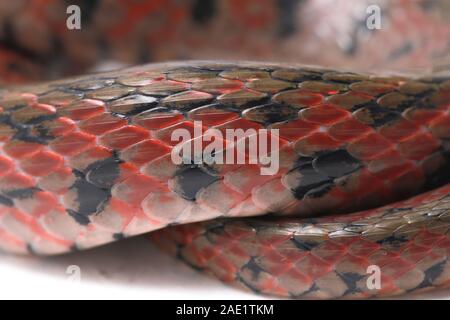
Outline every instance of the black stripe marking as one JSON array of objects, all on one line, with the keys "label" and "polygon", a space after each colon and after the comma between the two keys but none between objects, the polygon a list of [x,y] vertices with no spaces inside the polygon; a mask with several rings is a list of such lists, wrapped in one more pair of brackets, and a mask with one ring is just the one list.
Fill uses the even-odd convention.
[{"label": "black stripe marking", "polygon": [[312,164],[315,169],[319,172],[325,175],[330,177],[337,178],[344,176],[355,171],[359,169],[362,165],[359,160],[350,155],[347,150],[337,150],[321,155],[317,158],[313,160]]},{"label": "black stripe marking", "polygon": [[12,207],[14,206],[14,202],[9,198],[1,194],[0,195],[0,205],[9,206],[7,207]]},{"label": "black stripe marking", "polygon": [[85,216],[91,215],[95,213],[109,200],[110,196],[109,190],[101,189],[90,183],[84,180],[78,179],[71,188],[71,189],[76,191],[78,203],[79,205],[76,213]]},{"label": "black stripe marking", "polygon": [[293,190],[294,196],[298,199],[303,199],[306,194],[311,190],[330,183],[333,182],[331,178],[316,171],[311,164],[307,164],[297,169],[301,175],[299,183]]},{"label": "black stripe marking", "polygon": [[114,157],[103,160],[98,161],[90,165],[86,170],[86,180],[92,184],[100,188],[108,189],[112,187],[116,181],[120,174],[120,163],[122,162],[115,154]]}]

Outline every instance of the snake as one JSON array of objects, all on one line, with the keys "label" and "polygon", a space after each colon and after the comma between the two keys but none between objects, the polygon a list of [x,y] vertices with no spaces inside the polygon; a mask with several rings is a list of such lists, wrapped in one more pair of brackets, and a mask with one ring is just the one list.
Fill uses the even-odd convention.
[{"label": "snake", "polygon": [[[449,239],[450,188],[449,180],[450,79],[445,73],[416,76],[394,75],[385,76],[309,66],[247,62],[190,61],[144,65],[127,69],[29,85],[5,87],[0,91],[0,249],[19,254],[52,255],[90,248],[148,232],[155,243],[195,267],[239,287],[269,295],[298,298],[350,298],[395,295],[447,286],[450,282]],[[262,172],[263,163],[246,161],[212,162],[190,160],[176,164],[172,155],[181,141],[173,139],[173,133],[199,131],[202,139],[211,127],[220,133],[229,130],[255,130],[240,140],[219,140],[212,154],[235,150],[249,155],[248,150],[237,150],[238,142],[268,132],[279,144],[265,150],[264,156],[277,155],[279,169],[269,175]],[[372,268],[380,273],[380,286],[371,284]]]},{"label": "snake", "polygon": [[[240,289],[274,297],[301,299],[348,299],[396,296],[445,288],[450,285],[450,96],[448,3],[444,0],[398,1],[338,1],[320,0],[247,1],[227,0],[78,1],[82,30],[67,30],[66,22],[70,1],[36,0],[11,2],[0,0],[0,250],[11,254],[50,256],[86,250],[143,234],[164,251],[196,269]],[[139,66],[112,71],[91,73],[92,67],[109,59],[128,62]],[[364,13],[369,6],[382,12],[382,30],[367,30]],[[408,72],[388,71],[399,68]]]}]

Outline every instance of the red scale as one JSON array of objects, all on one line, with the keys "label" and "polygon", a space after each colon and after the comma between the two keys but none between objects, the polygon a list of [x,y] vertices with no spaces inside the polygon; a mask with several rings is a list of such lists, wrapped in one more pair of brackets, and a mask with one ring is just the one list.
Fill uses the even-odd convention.
[{"label": "red scale", "polygon": [[443,111],[439,110],[417,109],[411,109],[405,111],[405,118],[406,118],[411,121],[418,125],[427,125],[433,121],[434,120],[444,115],[446,113]]},{"label": "red scale", "polygon": [[279,133],[280,137],[290,141],[295,141],[308,135],[314,132],[320,128],[319,124],[308,122],[301,119],[294,120],[282,123],[274,124],[271,128],[275,129],[279,129]]},{"label": "red scale", "polygon": [[[219,267],[220,269],[215,271],[220,273],[218,274],[217,274],[223,281],[228,282],[233,281],[235,277],[235,273],[236,273],[238,269],[227,259],[221,255],[219,255],[214,258],[215,265]],[[223,251],[219,249],[219,253]]]},{"label": "red scale", "polygon": [[299,140],[295,144],[295,149],[301,154],[306,156],[310,156],[315,154],[321,151],[331,150],[339,148],[343,144],[338,141],[333,139],[328,133],[322,132],[315,132]]},{"label": "red scale", "polygon": [[115,185],[112,191],[113,196],[127,203],[133,207],[140,207],[141,203],[147,195],[153,192],[164,191],[168,189],[154,179],[145,175],[137,173],[129,177],[120,183]]},{"label": "red scale", "polygon": [[[214,194],[210,194],[204,197],[200,196],[197,200],[198,204],[206,206],[210,208],[215,209],[220,211],[224,214],[228,213],[222,211],[231,209],[244,200],[246,197],[230,188],[226,186],[224,182],[219,180],[215,184],[215,190]],[[222,208],[218,206],[216,201],[214,201],[215,197],[221,198],[225,196],[229,203],[227,201],[226,208]]]},{"label": "red scale", "polygon": [[382,273],[395,279],[399,278],[410,271],[415,268],[415,265],[409,262],[404,260],[401,256],[398,256],[397,258],[390,261],[390,263],[383,265],[382,269]]},{"label": "red scale", "polygon": [[429,257],[432,250],[429,248],[431,247],[418,245],[414,243],[412,243],[409,245],[403,250],[401,254],[402,258],[411,263],[416,264],[425,259],[428,255]]},{"label": "red scale", "polygon": [[125,149],[121,153],[121,158],[137,166],[143,165],[167,154],[171,152],[172,148],[156,140],[148,139],[135,144]]},{"label": "red scale", "polygon": [[379,244],[375,242],[366,241],[361,238],[357,241],[356,241],[352,244],[346,249],[348,253],[356,257],[360,257],[361,258],[366,257],[379,250],[380,250],[380,244]]},{"label": "red scale", "polygon": [[450,138],[450,114],[447,114],[437,119],[430,124],[430,127],[432,132],[434,136],[441,138]]},{"label": "red scale", "polygon": [[42,240],[46,240],[58,244],[68,246],[72,244],[70,241],[56,237],[48,233],[43,229],[35,218],[20,211],[16,210],[14,214],[14,218],[32,231],[36,236],[41,238]]},{"label": "red scale", "polygon": [[274,251],[265,254],[263,260],[259,261],[263,266],[264,270],[268,271],[271,274],[276,277],[281,275],[287,272],[293,267],[293,263],[289,261],[288,261],[281,255]]},{"label": "red scale", "polygon": [[195,121],[201,121],[203,126],[211,127],[216,126],[235,119],[239,118],[239,115],[237,113],[223,110],[217,109],[213,107],[204,107],[196,109],[189,112],[189,118]]},{"label": "red scale", "polygon": [[310,122],[323,125],[329,125],[335,123],[351,116],[351,113],[345,110],[340,108],[336,108],[336,107],[330,104],[322,104],[312,108],[308,108],[304,109],[299,112],[299,116],[304,120]]},{"label": "red scale", "polygon": [[91,135],[81,132],[72,132],[67,134],[52,141],[49,145],[51,149],[60,154],[66,156],[72,156],[80,153],[90,148],[94,145],[95,141],[95,136]]},{"label": "red scale", "polygon": [[121,150],[147,138],[149,138],[150,133],[146,130],[136,126],[128,125],[121,128],[107,133],[100,138],[100,143],[105,146],[117,150]]},{"label": "red scale", "polygon": [[14,162],[9,158],[4,156],[0,156],[0,178],[4,176],[10,172],[14,167]]},{"label": "red scale", "polygon": [[328,129],[328,133],[329,133],[331,137],[339,141],[348,142],[355,140],[363,136],[368,134],[369,132],[373,132],[373,129],[369,126],[362,123],[355,118],[351,117],[352,118],[345,119],[339,122],[334,124]]},{"label": "red scale", "polygon": [[[66,193],[73,183],[74,177],[72,173],[72,169],[68,167],[61,167],[49,175],[42,177],[38,180],[38,186],[42,189],[60,195]],[[54,179],[52,182],[52,177]]]},{"label": "red scale", "polygon": [[296,89],[294,90],[284,91],[273,96],[273,100],[277,102],[288,104],[301,107],[308,107],[317,105],[323,102],[324,98],[323,94],[311,92],[304,89]]},{"label": "red scale", "polygon": [[15,200],[16,207],[23,212],[37,218],[42,216],[46,214],[52,210],[57,210],[63,212],[65,211],[61,204],[59,203],[57,199],[52,193],[45,191],[39,191],[35,192],[31,198],[19,199]]},{"label": "red scale", "polygon": [[108,149],[104,147],[96,145],[82,152],[70,157],[68,160],[68,165],[75,168],[79,170],[84,170],[88,166],[93,163],[99,161],[104,160],[112,156],[112,152]]},{"label": "red scale", "polygon": [[95,135],[101,135],[113,130],[120,128],[126,125],[128,120],[114,116],[109,113],[103,113],[82,121],[79,125],[80,129],[87,133]]},{"label": "red scale", "polygon": [[406,169],[410,169],[416,167],[414,163],[408,160],[396,150],[391,149],[386,152],[380,155],[373,159],[368,162],[368,170],[374,174],[379,178],[384,180],[394,176],[401,172],[405,171]]},{"label": "red scale", "polygon": [[30,188],[35,186],[35,180],[34,178],[27,175],[25,175],[19,172],[12,172],[0,178],[0,190],[10,191],[13,190]]},{"label": "red scale", "polygon": [[392,124],[389,124],[384,126],[379,129],[379,133],[386,138],[393,142],[399,142],[407,139],[417,133],[421,129],[418,125],[412,122],[402,118]]},{"label": "red scale", "polygon": [[151,130],[157,130],[162,129],[166,127],[171,126],[183,121],[184,117],[182,113],[174,112],[155,112],[150,114],[143,116],[145,115],[138,116],[133,119],[133,123],[134,123],[146,129]]},{"label": "red scale", "polygon": [[13,158],[20,159],[31,156],[32,155],[37,153],[45,147],[41,144],[31,142],[27,142],[18,140],[12,140],[7,142],[3,145],[3,151],[8,155]]},{"label": "red scale", "polygon": [[353,142],[348,145],[348,151],[354,156],[359,159],[364,160],[369,160],[373,159],[380,154],[389,150],[387,149],[393,148],[393,144],[384,138],[380,134],[374,133],[369,133],[369,134]]},{"label": "red scale", "polygon": [[331,241],[322,243],[318,246],[313,249],[313,254],[317,256],[319,256],[332,264],[333,264],[337,262],[342,259],[341,258],[347,254],[347,246],[336,242]]},{"label": "red scale", "polygon": [[64,163],[64,159],[59,155],[53,152],[49,151],[41,151],[25,159],[21,162],[20,166],[24,172],[33,176],[39,176],[39,177],[47,175],[58,169]]},{"label": "red scale", "polygon": [[305,257],[295,264],[297,268],[303,272],[308,278],[314,279],[322,276],[330,271],[332,267],[331,263],[315,256],[312,254],[310,254]]},{"label": "red scale", "polygon": [[67,134],[75,130],[76,128],[76,123],[72,120],[68,118],[64,117],[60,117],[56,119],[51,121],[49,125],[48,125],[50,129],[48,134],[55,137],[59,137]]},{"label": "red scale", "polygon": [[431,154],[438,149],[440,145],[439,141],[434,138],[431,134],[427,133],[419,133],[414,136],[410,137],[410,138],[399,143],[398,150],[405,156],[410,159],[415,160],[421,160]]}]

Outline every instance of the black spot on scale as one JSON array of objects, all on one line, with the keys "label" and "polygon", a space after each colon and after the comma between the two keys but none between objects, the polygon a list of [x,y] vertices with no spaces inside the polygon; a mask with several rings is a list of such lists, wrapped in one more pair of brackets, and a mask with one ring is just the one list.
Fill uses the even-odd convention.
[{"label": "black spot on scale", "polygon": [[113,239],[116,240],[120,240],[125,239],[125,235],[122,233],[117,233],[113,234]]},{"label": "black spot on scale", "polygon": [[309,289],[302,293],[303,294],[297,295],[290,295],[294,298],[302,297],[303,296],[307,296],[307,295],[315,292],[320,290],[318,289],[320,289],[315,282],[313,282]]},{"label": "black spot on scale", "polygon": [[359,48],[359,34],[360,36],[362,30],[364,30],[363,28],[367,29],[366,23],[364,19],[364,26],[363,26],[363,22],[360,18],[352,23],[351,29],[349,31],[349,35],[348,40],[343,49],[345,54],[349,56],[353,56],[354,55],[358,52]]},{"label": "black spot on scale", "polygon": [[411,53],[414,49],[414,45],[410,42],[406,42],[401,46],[395,49],[389,54],[389,58],[388,59],[392,61],[392,60],[396,60]]},{"label": "black spot on scale", "polygon": [[92,164],[86,168],[86,180],[96,186],[100,188],[108,189],[112,187],[120,174],[120,166],[121,160],[117,158],[117,155],[114,155],[114,157],[99,161]]},{"label": "black spot on scale", "polygon": [[[360,114],[366,114],[370,119],[370,120],[375,127],[377,127],[396,121],[402,117],[401,112],[405,110],[399,110],[399,112],[380,107],[375,101],[371,101],[360,106],[354,108],[354,114],[358,119]],[[365,117],[363,115],[363,120]]]},{"label": "black spot on scale", "polygon": [[76,169],[72,169],[72,172],[75,177],[81,179],[85,179],[85,174],[83,172]]},{"label": "black spot on scale", "polygon": [[206,234],[210,234],[209,233],[217,235],[223,235],[225,232],[225,226],[223,223],[219,222],[212,221],[211,224],[206,227]]},{"label": "black spot on scale", "polygon": [[319,172],[329,177],[336,178],[342,177],[359,169],[362,165],[359,160],[350,155],[346,150],[337,150],[321,155],[313,160],[312,164],[315,169]]},{"label": "black spot on scale", "polygon": [[281,37],[285,37],[290,35],[294,33],[296,29],[297,20],[296,19],[297,10],[297,6],[301,0],[279,0],[278,3],[279,10],[278,27],[278,32]]},{"label": "black spot on scale", "polygon": [[6,124],[15,130],[15,132],[12,138],[13,140],[17,140],[34,143],[42,144],[46,145],[48,140],[44,137],[31,135],[29,131],[30,126],[25,125],[17,123],[11,119],[10,115],[0,116],[0,123]]},{"label": "black spot on scale", "polygon": [[213,226],[208,225],[205,229],[206,229],[206,232],[204,232],[204,237],[212,244],[214,244],[218,235],[224,235],[225,233],[225,227],[223,223],[215,223],[213,220],[212,222]]},{"label": "black spot on scale", "polygon": [[332,183],[328,183],[320,186],[309,191],[305,194],[305,198],[319,198],[323,196],[329,192],[333,187],[334,186]]},{"label": "black spot on scale", "polygon": [[71,246],[70,245],[69,252],[76,253],[74,252],[78,252],[81,250],[76,246],[78,245],[74,244]]},{"label": "black spot on scale", "polygon": [[4,124],[8,124],[9,123],[9,119],[10,119],[9,115],[2,114],[1,116],[0,114],[0,123]]},{"label": "black spot on scale", "polygon": [[46,145],[50,139],[47,138],[49,137],[43,136],[35,136],[30,134],[28,130],[29,129],[24,129],[20,128],[14,135],[12,139],[19,140],[26,142],[41,144]]},{"label": "black spot on scale", "polygon": [[333,181],[329,177],[317,171],[313,168],[312,164],[307,164],[296,169],[300,174],[299,182],[297,186],[293,190],[294,196],[298,199],[303,199],[306,194],[310,191],[324,185],[327,185]]},{"label": "black spot on scale", "polygon": [[310,164],[311,164],[314,159],[313,157],[305,157],[303,156],[296,159],[293,167],[294,169],[297,168]]},{"label": "black spot on scale", "polygon": [[97,212],[110,198],[110,194],[109,190],[105,190],[98,187],[82,179],[78,179],[71,188],[73,190],[77,193],[78,208],[75,212],[80,215],[84,216],[88,216],[93,214]]},{"label": "black spot on scale", "polygon": [[9,206],[7,207],[12,207],[14,206],[14,202],[9,198],[1,194],[0,195],[0,205]]},{"label": "black spot on scale", "polygon": [[408,236],[403,235],[399,236],[393,235],[391,235],[387,237],[376,242],[379,243],[381,245],[390,245],[395,247],[400,245],[408,241],[409,241],[407,237]]},{"label": "black spot on scale", "polygon": [[439,151],[438,151],[441,155],[444,161],[444,163],[435,174],[428,174],[425,184],[421,188],[421,192],[425,192],[442,186],[446,184],[450,181],[450,150],[443,150],[443,147],[441,146]]},{"label": "black spot on scale", "polygon": [[262,271],[263,272],[265,271],[258,265],[253,257],[242,267],[243,272],[245,270],[247,270],[251,272],[252,279],[253,281],[257,281],[258,278]]},{"label": "black spot on scale", "polygon": [[345,272],[347,273],[337,273],[337,274],[343,281],[346,285],[347,289],[343,295],[344,296],[350,294],[361,292],[357,285],[358,281],[359,281],[365,278],[365,277],[366,276],[355,273],[349,272]]},{"label": "black spot on scale", "polygon": [[81,214],[72,210],[68,209],[67,211],[69,215],[70,216],[79,224],[84,226],[89,225],[90,221],[89,217]]},{"label": "black spot on scale", "polygon": [[27,104],[23,103],[21,104],[17,104],[7,110],[10,112],[13,112],[21,109],[27,107]]},{"label": "black spot on scale", "polygon": [[439,5],[439,2],[437,1],[422,1],[417,4],[426,11],[427,11],[431,10],[435,8]]},{"label": "black spot on scale", "polygon": [[[32,50],[27,49],[19,44],[16,40],[15,29],[12,22],[7,19],[3,22],[2,39],[1,41],[2,45],[12,52],[16,54],[24,57],[30,60],[30,61],[34,61],[38,62],[42,60],[38,54]],[[18,70],[23,73],[23,67],[22,63],[10,63],[12,64],[7,64],[9,68],[13,67],[13,70]],[[57,52],[62,52],[61,50]]]},{"label": "black spot on scale", "polygon": [[57,118],[58,118],[57,114],[53,114],[49,115],[45,115],[37,117],[32,119],[25,123],[28,125],[36,125],[41,123],[42,122],[56,119]]},{"label": "black spot on scale", "polygon": [[248,109],[243,112],[243,116],[249,120],[259,122],[268,125],[275,123],[289,120],[297,118],[298,114],[298,109],[290,106],[279,104],[274,103],[271,103],[259,106]]},{"label": "black spot on scale", "polygon": [[196,0],[192,8],[192,17],[194,21],[201,25],[203,25],[209,22],[214,17],[216,10],[216,1],[214,0]]},{"label": "black spot on scale", "polygon": [[190,258],[185,257],[182,250],[183,250],[183,246],[179,244],[177,244],[177,252],[175,257],[179,260],[181,261],[191,268],[195,270],[200,272],[205,270],[205,269],[195,264],[188,259]]},{"label": "black spot on scale", "polygon": [[5,192],[5,195],[10,198],[17,199],[25,199],[33,197],[34,193],[41,190],[41,189],[34,187],[30,188],[27,188],[11,190],[12,191]]},{"label": "black spot on scale", "polygon": [[261,290],[256,287],[248,282],[246,279],[245,280],[239,272],[236,277],[237,281],[241,282],[241,283],[253,292],[257,294],[260,294],[261,292]]},{"label": "black spot on scale", "polygon": [[37,132],[41,140],[48,142],[51,140],[53,140],[55,137],[51,135],[48,129],[49,128],[47,128],[41,124],[37,124],[39,125],[35,125],[34,128],[35,132]]},{"label": "black spot on scale", "polygon": [[434,282],[442,273],[444,269],[447,260],[443,260],[424,271],[424,280],[415,288],[410,291],[412,291],[418,289],[427,287],[432,286]]},{"label": "black spot on scale", "polygon": [[198,167],[194,165],[195,166],[190,166],[176,174],[175,179],[174,177],[175,184],[174,188],[176,193],[177,193],[182,197],[186,199],[191,201],[195,201],[197,193],[202,189],[205,188],[212,183],[218,180],[218,178],[206,172]]},{"label": "black spot on scale", "polygon": [[310,251],[320,244],[319,242],[306,241],[298,237],[295,236],[290,239],[293,242],[296,247],[303,251]]},{"label": "black spot on scale", "polygon": [[38,256],[39,254],[35,251],[30,243],[27,243],[26,245],[27,253],[32,256]]}]

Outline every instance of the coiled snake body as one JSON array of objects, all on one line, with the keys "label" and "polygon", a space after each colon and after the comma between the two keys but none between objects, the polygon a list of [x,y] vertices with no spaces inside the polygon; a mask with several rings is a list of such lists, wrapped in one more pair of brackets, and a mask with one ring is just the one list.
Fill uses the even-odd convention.
[{"label": "coiled snake body", "polygon": [[[450,77],[432,75],[415,78],[400,76],[379,76],[291,65],[243,63],[189,62],[147,65],[125,70],[34,85],[1,89],[0,106],[0,248],[10,252],[48,255],[89,248],[161,228],[151,236],[160,245],[189,263],[226,281],[261,293],[291,297],[363,297],[398,294],[450,284],[449,237],[450,187],[449,183]],[[170,154],[176,143],[170,138],[175,129],[193,130],[200,124],[202,129],[278,129],[279,149],[267,151],[279,154],[279,171],[272,175],[261,175],[259,164],[174,164]],[[366,282],[374,267],[380,270],[381,288],[369,287]]]}]

